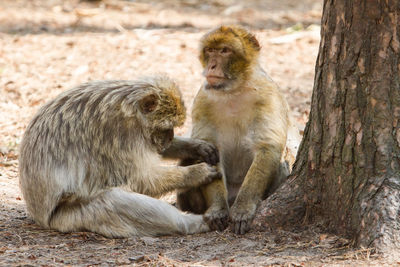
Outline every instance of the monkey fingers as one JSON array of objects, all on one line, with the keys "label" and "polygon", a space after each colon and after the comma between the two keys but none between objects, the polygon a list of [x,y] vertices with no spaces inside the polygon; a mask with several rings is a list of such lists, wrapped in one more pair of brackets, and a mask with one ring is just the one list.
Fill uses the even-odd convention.
[{"label": "monkey fingers", "polygon": [[218,179],[222,179],[222,175],[217,168],[213,166],[209,166],[211,170],[209,176],[208,174],[209,181],[206,183],[209,183],[213,181],[214,180]]},{"label": "monkey fingers", "polygon": [[219,161],[219,156],[218,151],[214,145],[205,141],[201,140],[196,140],[195,152],[200,159],[205,162],[211,165],[216,165]]},{"label": "monkey fingers", "polygon": [[187,167],[185,168],[188,168],[189,172],[187,176],[188,181],[187,182],[187,186],[192,187],[194,187],[202,185],[211,183],[213,180],[220,179],[222,178],[222,174],[220,173],[216,167],[208,165],[208,164],[203,162],[203,163],[194,164]]}]

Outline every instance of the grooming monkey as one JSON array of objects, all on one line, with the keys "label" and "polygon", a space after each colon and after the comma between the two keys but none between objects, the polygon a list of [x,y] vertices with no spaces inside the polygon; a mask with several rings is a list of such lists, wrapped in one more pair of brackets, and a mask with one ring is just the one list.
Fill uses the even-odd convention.
[{"label": "grooming monkey", "polygon": [[[211,184],[178,192],[177,201],[179,207],[184,210],[200,214],[205,213],[205,218],[212,229],[222,230],[227,227],[230,218],[234,232],[238,234],[243,234],[248,231],[259,202],[273,192],[285,179],[289,173],[289,164],[281,161],[287,140],[287,134],[289,125],[288,110],[288,105],[276,86],[260,66],[258,61],[259,57],[260,46],[255,36],[243,28],[236,26],[221,26],[205,35],[201,40],[200,51],[200,60],[204,68],[204,75],[206,80],[195,98],[192,113],[193,125],[192,138],[204,140],[215,145],[219,151],[220,167],[224,180],[215,180]],[[193,164],[197,160],[190,157],[182,161],[182,165]]]},{"label": "grooming monkey", "polygon": [[80,231],[92,231],[108,237],[147,236],[178,234],[191,234],[210,230],[201,215],[186,214],[165,202],[148,196],[159,196],[168,191],[199,186],[221,176],[215,168],[203,163],[185,167],[160,165],[160,154],[170,157],[182,158],[191,155],[211,164],[217,164],[218,156],[214,147],[201,140],[174,138],[173,128],[183,124],[185,117],[185,108],[179,91],[174,82],[165,77],[155,77],[132,81],[101,81],[88,83],[63,93],[42,107],[27,127],[20,148],[20,184],[28,211],[35,221],[43,227],[65,232]]}]

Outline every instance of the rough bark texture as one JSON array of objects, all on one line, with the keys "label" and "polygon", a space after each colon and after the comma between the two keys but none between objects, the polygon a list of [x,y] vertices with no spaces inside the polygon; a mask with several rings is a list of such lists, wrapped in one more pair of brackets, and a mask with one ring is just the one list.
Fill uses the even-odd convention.
[{"label": "rough bark texture", "polygon": [[291,178],[279,191],[261,205],[260,214],[255,220],[257,226],[295,224],[301,222],[325,221],[329,229],[353,238],[356,245],[375,247],[381,251],[400,247],[400,129],[400,2],[393,0],[336,0],[325,0],[321,29],[321,42],[317,61],[314,87],[310,115]]}]

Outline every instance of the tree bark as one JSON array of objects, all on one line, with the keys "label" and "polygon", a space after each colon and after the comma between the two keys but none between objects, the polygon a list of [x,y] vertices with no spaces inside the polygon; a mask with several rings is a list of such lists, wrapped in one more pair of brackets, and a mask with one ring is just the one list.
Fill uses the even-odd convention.
[{"label": "tree bark", "polygon": [[325,0],[321,26],[321,39],[317,61],[310,115],[299,150],[292,174],[287,183],[273,195],[261,204],[258,215],[254,222],[258,227],[294,225],[300,222],[311,222],[324,221],[327,229],[353,238],[355,245],[376,248],[381,251],[400,247],[400,78],[400,1],[392,0]]}]

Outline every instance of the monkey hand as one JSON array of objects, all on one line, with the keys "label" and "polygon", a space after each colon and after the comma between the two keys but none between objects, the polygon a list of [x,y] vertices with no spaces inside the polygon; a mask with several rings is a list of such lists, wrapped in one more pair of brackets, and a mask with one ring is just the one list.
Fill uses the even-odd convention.
[{"label": "monkey hand", "polygon": [[221,205],[216,204],[209,207],[203,216],[205,221],[206,221],[209,226],[211,230],[215,230],[222,231],[227,228],[229,220],[229,213],[228,208],[226,203],[221,204]]},{"label": "monkey hand", "polygon": [[218,171],[216,167],[211,166],[206,163],[198,163],[200,164],[196,164],[186,167],[187,169],[188,167],[189,172],[187,176],[188,181],[186,183],[188,187],[197,187],[201,185],[210,183],[211,182],[215,179],[221,179],[222,177],[221,173]]},{"label": "monkey hand", "polygon": [[235,202],[231,208],[230,212],[230,216],[232,223],[231,230],[236,234],[244,234],[250,230],[250,226],[253,219],[255,215],[257,204],[252,202],[246,203],[241,202],[237,203]]},{"label": "monkey hand", "polygon": [[190,158],[192,158],[196,160],[200,160],[207,163],[211,165],[216,165],[219,161],[219,156],[217,148],[212,144],[203,140],[197,139],[193,139],[189,150],[190,152]]}]

